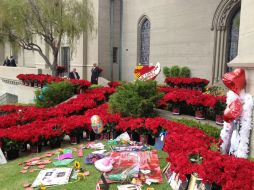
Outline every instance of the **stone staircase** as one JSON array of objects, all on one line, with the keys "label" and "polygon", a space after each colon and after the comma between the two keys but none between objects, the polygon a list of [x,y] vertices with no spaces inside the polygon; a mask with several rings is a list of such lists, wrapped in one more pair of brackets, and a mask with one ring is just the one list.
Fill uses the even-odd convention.
[{"label": "stone staircase", "polygon": [[8,93],[6,93],[0,96],[0,105],[9,104],[14,104],[18,103],[18,96]]}]

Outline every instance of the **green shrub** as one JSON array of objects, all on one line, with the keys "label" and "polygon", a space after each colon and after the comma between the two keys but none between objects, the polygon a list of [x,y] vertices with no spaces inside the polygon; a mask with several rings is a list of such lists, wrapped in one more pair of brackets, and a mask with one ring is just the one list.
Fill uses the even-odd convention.
[{"label": "green shrub", "polygon": [[180,74],[178,74],[182,77],[190,77],[191,73],[190,69],[187,67],[182,67],[180,70]]},{"label": "green shrub", "polygon": [[163,66],[163,73],[165,77],[171,77],[170,68],[165,66],[164,68]]},{"label": "green shrub", "polygon": [[42,88],[44,89],[35,91],[36,98],[35,99],[35,103],[37,107],[47,107],[54,106],[68,99],[74,95],[75,89],[74,85],[71,84],[71,83],[63,81],[64,82],[55,83],[51,83],[48,87],[44,87]]},{"label": "green shrub", "polygon": [[179,77],[180,75],[180,67],[178,66],[172,66],[170,70],[171,76],[172,77]]},{"label": "green shrub", "polygon": [[201,129],[206,134],[210,136],[212,136],[218,139],[220,138],[220,132],[221,130],[208,124],[201,124],[201,123],[194,120],[187,119],[183,119],[184,118],[180,119],[175,119],[175,121],[186,125],[190,127],[193,127]]},{"label": "green shrub", "polygon": [[90,89],[90,90],[103,87],[102,85],[95,84],[91,85],[88,89]]},{"label": "green shrub", "polygon": [[110,109],[113,113],[118,112],[124,117],[128,116],[139,117],[152,117],[157,115],[153,109],[155,106],[156,101],[162,97],[162,94],[157,91],[157,85],[156,81],[141,81],[137,80],[136,82],[130,83],[123,84],[123,85],[118,87],[117,92],[110,96],[109,102],[110,108]]}]

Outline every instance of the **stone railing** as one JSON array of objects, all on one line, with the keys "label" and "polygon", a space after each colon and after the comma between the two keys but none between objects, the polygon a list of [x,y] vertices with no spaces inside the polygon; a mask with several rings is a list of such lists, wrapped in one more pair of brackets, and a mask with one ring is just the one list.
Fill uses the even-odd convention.
[{"label": "stone railing", "polygon": [[10,79],[15,80],[17,80],[16,76],[20,74],[51,74],[51,71],[48,69],[33,68],[21,67],[14,67],[0,66],[0,78]]}]

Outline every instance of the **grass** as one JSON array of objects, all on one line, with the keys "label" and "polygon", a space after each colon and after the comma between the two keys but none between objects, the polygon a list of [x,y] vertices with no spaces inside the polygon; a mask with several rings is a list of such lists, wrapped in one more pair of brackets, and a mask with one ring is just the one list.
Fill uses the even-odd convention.
[{"label": "grass", "polygon": [[[18,165],[18,164],[27,160],[34,157],[42,155],[48,151],[44,151],[38,154],[30,154],[9,162],[4,165],[0,165],[0,190],[20,190],[24,189],[23,186],[24,183],[32,183],[35,179],[39,172],[39,171],[32,173],[28,173],[24,174],[20,173],[23,167]],[[74,181],[66,185],[57,186],[46,188],[52,190],[94,190],[97,182],[100,177],[100,172],[96,170],[96,168],[92,165],[88,165],[84,164],[84,158],[78,158],[74,151],[74,157],[77,158],[76,160],[80,161],[82,167],[90,171],[90,175],[85,180],[76,182]],[[171,190],[170,186],[167,183],[164,178],[164,184],[154,184],[150,186],[157,190]],[[167,155],[165,152],[159,151],[158,154],[160,160],[160,164],[161,170],[167,165],[166,159]],[[85,156],[94,150],[84,149],[84,156]],[[118,185],[114,184],[115,185],[110,185],[110,190],[116,190]],[[50,168],[54,166],[51,164],[46,166],[46,168]],[[78,146],[72,145],[70,146],[65,146],[65,148],[74,147]],[[142,189],[146,189],[148,186],[144,185]],[[72,167],[72,163],[68,166]],[[54,158],[54,156],[50,159]]]}]

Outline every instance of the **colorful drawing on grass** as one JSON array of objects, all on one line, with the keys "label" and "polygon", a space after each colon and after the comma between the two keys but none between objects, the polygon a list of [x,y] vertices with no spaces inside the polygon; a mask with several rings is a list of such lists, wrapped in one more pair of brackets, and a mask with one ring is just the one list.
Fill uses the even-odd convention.
[{"label": "colorful drawing on grass", "polygon": [[[106,178],[108,183],[112,183],[121,181],[125,180],[120,178],[127,175],[124,174],[131,174],[133,179],[134,178],[142,173],[146,182],[149,181],[158,183],[162,183],[163,181],[162,173],[161,173],[159,161],[156,149],[151,151],[129,152],[112,152],[110,156],[114,160],[113,169],[105,175]],[[109,180],[111,176],[116,176],[119,175],[119,181],[115,180]]]}]

